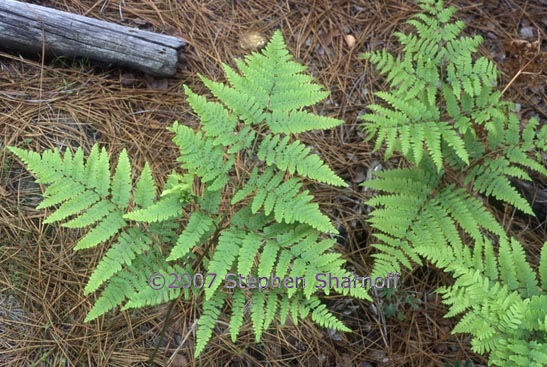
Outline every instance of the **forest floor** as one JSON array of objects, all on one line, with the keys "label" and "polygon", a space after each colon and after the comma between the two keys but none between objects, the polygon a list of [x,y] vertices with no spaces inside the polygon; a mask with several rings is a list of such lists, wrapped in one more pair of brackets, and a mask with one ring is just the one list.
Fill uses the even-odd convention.
[{"label": "forest floor", "polygon": [[[400,49],[392,32],[408,29],[404,22],[418,10],[413,1],[399,0],[225,0],[191,1],[169,0],[46,0],[30,2],[117,23],[180,37],[188,41],[184,60],[174,78],[158,79],[118,67],[101,66],[86,60],[68,60],[60,58],[22,57],[12,52],[0,51],[0,366],[144,366],[159,339],[168,305],[164,305],[129,313],[115,310],[95,322],[83,323],[94,297],[83,297],[83,287],[104,250],[73,252],[79,233],[43,224],[46,213],[36,209],[42,190],[20,163],[4,147],[16,145],[37,151],[58,147],[82,147],[87,151],[97,141],[115,156],[125,147],[137,168],[149,161],[158,185],[175,166],[177,151],[166,128],[175,120],[198,127],[183,93],[184,83],[198,93],[207,93],[197,74],[223,82],[222,62],[234,66],[234,59],[252,51],[247,44],[250,32],[258,32],[267,39],[280,28],[290,51],[332,95],[315,109],[323,114],[345,120],[345,124],[329,133],[310,133],[300,136],[305,143],[315,147],[333,170],[352,184],[347,189],[317,188],[314,192],[320,204],[344,235],[337,247],[359,274],[369,274],[373,252],[365,202],[371,195],[360,186],[372,169],[398,165],[397,159],[383,163],[381,153],[372,153],[372,145],[364,142],[358,114],[375,101],[373,93],[385,87],[382,80],[359,55],[365,51],[386,47],[395,53]],[[193,356],[195,320],[199,317],[200,303],[182,300],[177,304],[155,362],[157,366],[325,366],[356,367],[405,366],[428,367],[469,360],[476,366],[486,365],[486,357],[471,353],[468,336],[450,334],[456,320],[443,318],[446,308],[434,291],[441,285],[451,284],[448,276],[430,266],[418,266],[402,275],[402,285],[393,296],[375,294],[373,303],[338,297],[326,299],[330,309],[352,329],[353,333],[331,333],[308,322],[269,328],[259,344],[254,342],[251,324],[245,324],[235,346],[221,322],[204,354],[196,361]],[[503,73],[499,85],[505,98],[520,104],[520,117],[525,121],[534,115],[546,124],[547,108],[545,86],[547,4],[544,0],[446,1],[458,7],[457,17],[467,23],[466,34],[481,34],[485,40],[479,51],[494,61]],[[546,236],[546,223],[536,223],[502,207],[491,206],[503,226],[526,241],[531,259]]]}]

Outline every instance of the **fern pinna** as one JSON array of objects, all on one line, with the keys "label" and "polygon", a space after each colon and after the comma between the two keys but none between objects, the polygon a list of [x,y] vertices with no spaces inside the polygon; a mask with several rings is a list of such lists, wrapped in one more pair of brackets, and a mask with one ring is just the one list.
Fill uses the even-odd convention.
[{"label": "fern pinna", "polygon": [[441,289],[450,308],[449,317],[464,312],[463,318],[453,332],[470,332],[474,350],[481,353],[490,352],[490,364],[502,366],[545,366],[547,362],[547,320],[545,313],[547,302],[546,286],[547,248],[543,247],[539,275],[535,274],[525,259],[522,246],[514,239],[509,239],[503,228],[485,206],[480,198],[489,196],[512,205],[526,214],[534,214],[530,205],[511,184],[509,177],[530,181],[529,171],[547,174],[542,155],[547,144],[547,126],[540,127],[537,119],[531,118],[523,129],[512,104],[501,100],[501,93],[496,90],[497,70],[494,64],[484,57],[472,59],[482,38],[460,36],[465,23],[449,21],[457,9],[453,7],[444,8],[442,0],[423,0],[418,2],[423,12],[408,22],[418,31],[414,34],[396,34],[403,47],[402,55],[396,58],[384,50],[365,53],[365,57],[385,76],[390,90],[375,93],[382,103],[371,105],[362,117],[367,139],[376,139],[375,150],[385,147],[385,159],[396,153],[409,160],[410,168],[378,172],[376,179],[363,184],[382,192],[366,203],[374,208],[368,221],[377,232],[374,274],[411,268],[425,257],[455,277],[455,286]]},{"label": "fern pinna", "polygon": [[[144,168],[134,188],[128,156],[122,151],[112,177],[106,152],[95,145],[86,161],[81,150],[70,152],[47,151],[40,154],[16,148],[10,148],[47,187],[40,209],[59,206],[47,219],[47,224],[63,220],[63,226],[71,228],[93,228],[76,244],[75,250],[90,248],[103,243],[112,244],[90,278],[85,291],[87,295],[102,288],[102,293],[87,316],[87,322],[120,305],[125,309],[144,307],[175,299],[182,293],[181,289],[154,290],[147,286],[146,277],[153,273],[215,273],[215,278],[204,287],[202,312],[198,324],[196,356],[203,351],[225,306],[231,305],[229,328],[232,339],[236,340],[240,329],[247,318],[252,323],[257,340],[277,317],[284,323],[288,315],[296,322],[309,315],[318,325],[339,330],[349,330],[319,301],[314,274],[323,273],[338,277],[353,276],[343,268],[345,261],[333,250],[335,229],[303,184],[306,179],[336,186],[347,185],[320,158],[293,135],[315,129],[326,129],[341,125],[340,120],[307,112],[307,108],[329,95],[304,72],[306,68],[292,61],[279,30],[263,51],[236,61],[239,72],[224,64],[228,85],[201,78],[217,100],[210,100],[184,87],[189,103],[201,121],[202,129],[197,132],[177,122],[169,129],[174,133],[174,142],[180,150],[180,171],[171,173],[159,197],[148,166]],[[227,275],[231,273],[254,277],[305,278],[305,287],[274,287],[266,291],[239,287],[229,290],[223,285]],[[340,286],[336,291],[362,298],[369,298],[365,288]],[[184,289],[184,297],[200,297],[199,289]],[[166,256],[158,244],[173,244]],[[185,227],[179,232],[177,223],[184,217]],[[205,254],[198,258],[194,252]]]}]

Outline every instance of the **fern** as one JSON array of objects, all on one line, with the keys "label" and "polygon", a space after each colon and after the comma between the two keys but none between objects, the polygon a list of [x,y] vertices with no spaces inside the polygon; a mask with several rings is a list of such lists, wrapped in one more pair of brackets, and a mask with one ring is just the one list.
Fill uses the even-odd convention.
[{"label": "fern", "polygon": [[[474,250],[449,253],[440,251],[432,251],[426,246],[418,246],[417,251],[435,263],[448,264],[442,266],[447,271],[453,272],[457,282],[451,287],[442,287],[439,291],[450,308],[447,318],[464,312],[465,315],[456,326],[453,332],[463,332],[473,334],[472,347],[475,352],[481,353],[490,352],[490,364],[501,366],[544,366],[547,362],[547,320],[544,315],[547,304],[547,293],[538,286],[537,276],[525,259],[522,247],[516,240],[501,239],[498,257],[494,255],[493,247],[489,240],[483,238],[475,243]],[[545,262],[546,258],[542,256],[541,263]]]},{"label": "fern", "polygon": [[528,263],[522,246],[515,239],[510,239],[492,214],[486,208],[480,195],[489,196],[511,205],[527,214],[533,214],[530,205],[510,183],[510,178],[531,181],[529,171],[547,174],[542,155],[547,142],[545,125],[540,130],[537,119],[531,118],[523,129],[510,103],[500,100],[501,94],[495,90],[497,71],[495,65],[484,57],[473,60],[472,56],[481,41],[480,37],[462,37],[463,22],[449,22],[456,9],[443,7],[443,2],[438,0],[421,0],[419,4],[423,11],[408,22],[416,28],[416,34],[396,34],[404,48],[402,57],[395,58],[384,50],[364,54],[386,78],[391,90],[375,93],[382,102],[368,107],[369,113],[362,116],[368,140],[376,138],[375,150],[385,147],[385,158],[397,153],[407,159],[412,167],[377,173],[377,178],[363,184],[382,192],[367,202],[373,208],[369,222],[376,231],[374,274],[411,269],[425,258],[457,279],[453,286],[439,289],[450,308],[447,317],[463,315],[453,332],[471,333],[473,350],[479,353],[489,353],[489,364],[501,366],[544,366],[547,362],[546,278],[547,256],[545,243],[537,274]]},{"label": "fern", "polygon": [[[347,278],[355,276],[344,269],[345,261],[333,249],[336,230],[304,185],[307,180],[343,187],[347,185],[312,150],[300,142],[294,134],[309,130],[330,128],[340,125],[343,121],[309,112],[305,109],[325,98],[328,94],[306,74],[303,66],[291,60],[280,32],[276,32],[262,53],[254,53],[236,62],[239,72],[224,64],[228,85],[201,78],[216,99],[205,98],[184,87],[188,102],[202,123],[199,132],[177,122],[169,129],[174,134],[173,141],[180,151],[180,168],[168,175],[165,187],[158,193],[147,164],[137,179],[133,180],[131,164],[124,149],[112,173],[107,152],[94,146],[86,160],[81,149],[74,152],[45,151],[41,154],[10,148],[47,187],[40,208],[57,208],[47,219],[47,223],[62,222],[65,227],[89,229],[74,249],[81,250],[104,244],[108,249],[89,279],[84,293],[101,292],[85,320],[90,321],[119,306],[124,310],[154,305],[184,297],[203,297],[202,311],[199,319],[195,355],[199,355],[205,348],[225,307],[232,307],[229,325],[231,338],[235,342],[244,323],[251,322],[257,341],[277,317],[284,323],[288,315],[297,323],[300,318],[309,317],[320,326],[349,331],[320,301],[314,277],[317,272]],[[201,289],[152,288],[171,273],[195,276],[208,274],[216,276]],[[325,287],[322,291],[327,294],[333,291],[370,300],[366,288]],[[277,277],[282,281],[267,290],[252,288],[254,279]],[[285,279],[305,278],[305,286],[285,287]],[[246,280],[234,287],[228,286],[229,274],[240,275]]]}]

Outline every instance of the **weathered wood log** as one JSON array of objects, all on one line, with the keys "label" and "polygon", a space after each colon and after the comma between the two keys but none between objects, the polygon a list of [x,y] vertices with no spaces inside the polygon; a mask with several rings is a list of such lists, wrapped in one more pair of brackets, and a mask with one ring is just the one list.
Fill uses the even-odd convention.
[{"label": "weathered wood log", "polygon": [[12,0],[0,0],[0,48],[7,49],[13,49],[27,53],[42,52],[43,48],[49,54],[72,57],[84,57],[105,63],[122,65],[137,69],[156,76],[171,76],[175,74],[181,49],[186,45],[186,41],[179,38],[136,29],[79,15],[69,13],[45,7]]}]

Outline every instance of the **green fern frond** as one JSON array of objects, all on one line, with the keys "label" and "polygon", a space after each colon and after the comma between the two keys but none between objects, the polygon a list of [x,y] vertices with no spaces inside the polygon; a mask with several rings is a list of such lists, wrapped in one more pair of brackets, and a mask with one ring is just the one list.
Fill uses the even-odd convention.
[{"label": "green fern frond", "polygon": [[545,366],[547,361],[547,320],[545,316],[547,280],[547,253],[544,244],[537,275],[526,260],[524,249],[515,239],[508,240],[504,229],[487,209],[477,194],[492,196],[513,206],[525,213],[532,214],[530,205],[511,184],[509,177],[521,180],[530,180],[530,171],[547,174],[543,161],[547,134],[547,126],[539,129],[537,120],[532,118],[523,129],[511,103],[501,101],[501,92],[495,90],[498,74],[495,64],[483,56],[475,60],[472,56],[482,41],[482,37],[462,37],[463,21],[449,22],[456,11],[455,7],[444,8],[442,0],[421,0],[417,3],[423,11],[408,22],[416,28],[414,34],[395,33],[403,47],[403,56],[396,58],[384,50],[370,52],[364,55],[386,79],[391,90],[375,93],[382,102],[368,107],[368,113],[362,115],[367,140],[376,139],[374,150],[385,149],[385,158],[401,152],[413,168],[377,173],[378,178],[363,185],[383,192],[369,200],[367,204],[375,207],[368,222],[378,231],[373,273],[379,275],[404,267],[411,268],[426,258],[455,278],[455,285],[438,289],[449,308],[448,317],[464,314],[452,332],[470,333],[472,349],[478,353],[489,353],[489,365],[510,366]]},{"label": "green fern frond", "polygon": [[209,190],[214,191],[223,187],[228,183],[229,179],[228,173],[232,167],[233,163],[233,157],[225,161],[224,156],[224,151],[221,146],[215,145],[214,140],[210,139],[202,139],[202,133],[194,133],[194,131],[186,126],[181,125],[175,122],[170,130],[176,134],[173,140],[180,149],[181,156],[178,160],[182,162],[182,168],[188,170],[190,176],[194,174],[201,178],[204,183],[209,183]]},{"label": "green fern frond", "polygon": [[195,350],[195,357],[199,356],[204,349],[211,337],[225,301],[225,294],[221,292],[216,292],[213,297],[204,301],[203,310],[198,322],[197,339]]},{"label": "green fern frond", "polygon": [[378,179],[363,183],[368,187],[379,189],[389,193],[377,195],[368,201],[368,205],[375,207],[369,220],[372,226],[382,232],[374,235],[382,242],[372,245],[380,252],[373,255],[375,259],[374,274],[381,276],[384,272],[401,271],[401,265],[407,268],[412,268],[411,262],[421,263],[415,249],[417,245],[439,254],[446,252],[446,259],[438,259],[441,267],[451,263],[450,253],[445,250],[445,243],[459,248],[463,246],[458,229],[462,229],[476,239],[482,238],[484,230],[499,235],[505,235],[504,230],[478,200],[474,198],[464,190],[449,186],[437,192],[441,177],[425,167],[417,167],[409,169],[378,172]]},{"label": "green fern frond", "polygon": [[[172,265],[168,264],[162,259],[160,251],[149,251],[135,260],[134,265],[121,275],[128,279],[128,287],[133,290],[127,294],[128,300],[120,310],[126,310],[158,305],[175,300],[176,300],[184,290],[185,298],[189,298],[189,289],[183,289],[177,284],[172,284],[177,279],[173,276],[187,273],[192,274],[189,270],[177,265]],[[148,284],[150,274],[160,274],[165,276],[165,285],[159,289],[152,284]],[[192,292],[196,290],[191,287]]]},{"label": "green fern frond", "polygon": [[257,342],[259,342],[261,338],[262,333],[264,324],[264,320],[265,298],[264,293],[258,292],[254,292],[252,296],[252,302],[251,317]]},{"label": "green fern frond", "polygon": [[483,193],[488,196],[492,196],[501,201],[506,202],[514,206],[523,212],[529,214],[533,214],[530,204],[525,200],[511,184],[505,175],[506,171],[510,164],[506,159],[486,159],[482,165],[478,166],[471,170],[466,178],[467,183],[473,181],[473,188],[478,191]]},{"label": "green fern frond", "polygon": [[[48,224],[64,220],[68,217],[76,215],[80,213],[94,204],[95,204],[101,199],[96,192],[86,190],[75,195],[73,197],[69,191],[63,191],[64,198],[63,199],[63,204],[53,213],[48,216],[44,223]],[[53,206],[50,201],[46,199],[36,209],[44,209],[42,208]],[[51,195],[48,199],[52,199]],[[66,196],[67,194],[72,196]]]},{"label": "green fern frond", "polygon": [[265,330],[267,330],[275,319],[277,315],[278,307],[278,292],[274,291],[275,292],[270,292],[264,295],[266,299],[265,304],[265,308],[263,328]]},{"label": "green fern frond", "polygon": [[202,243],[211,232],[215,224],[214,220],[207,215],[196,210],[190,217],[188,224],[178,239],[170,254],[166,260],[171,261],[184,257],[187,253],[193,249],[193,247]]},{"label": "green fern frond", "polygon": [[253,171],[249,180],[246,184],[233,198],[232,203],[236,203],[243,199],[252,192],[256,191],[252,203],[252,212],[256,213],[263,207],[266,215],[273,213],[277,222],[284,222],[288,224],[298,222],[305,223],[321,231],[334,234],[336,230],[330,222],[328,218],[321,213],[317,204],[312,202],[313,197],[308,195],[308,191],[302,191],[302,184],[296,177],[283,182],[285,173],[281,172],[276,173],[272,167],[268,167],[261,176],[258,176],[257,171]]},{"label": "green fern frond", "polygon": [[244,320],[244,312],[246,300],[245,295],[240,288],[235,288],[232,295],[232,301],[231,316],[229,326],[232,342],[236,342],[240,330]]},{"label": "green fern frond", "polygon": [[138,222],[153,223],[179,217],[182,213],[182,209],[179,196],[175,194],[171,194],[161,198],[150,206],[130,212],[124,215],[124,219],[133,220]]},{"label": "green fern frond", "polygon": [[211,284],[205,288],[205,296],[206,300],[212,299],[210,298],[219,292],[215,292],[225,278],[233,264],[239,252],[241,244],[245,235],[245,232],[236,228],[232,228],[226,231],[223,231],[219,238],[217,246],[208,266],[208,272],[217,275]]},{"label": "green fern frond", "polygon": [[318,156],[311,154],[310,149],[306,147],[301,143],[297,141],[289,144],[290,138],[289,136],[282,138],[278,135],[267,137],[262,141],[257,154],[258,158],[265,161],[269,165],[275,164],[279,170],[286,170],[291,174],[298,172],[299,175],[335,186],[346,186],[348,185],[328,167],[324,164]]},{"label": "green fern frond", "polygon": [[341,120],[326,116],[316,115],[305,111],[295,110],[288,111],[280,110],[275,110],[266,115],[266,124],[274,134],[286,133],[297,134],[317,129],[330,129],[340,125],[344,122]]},{"label": "green fern frond", "polygon": [[[124,271],[118,271],[109,279],[100,295],[95,302],[93,306],[86,316],[85,322],[91,321],[104,314],[127,301],[121,309],[141,308],[147,306],[156,305],[176,298],[181,290],[167,287],[167,286],[160,290],[154,289],[146,285],[148,275],[158,272],[165,274],[173,273],[180,274],[184,272],[182,268],[178,266],[171,267],[160,259],[161,254],[157,251],[146,251],[135,255],[130,267],[124,267]],[[92,282],[90,287],[95,287]]]},{"label": "green fern frond", "polygon": [[[251,232],[246,235],[242,242],[239,252],[238,256],[239,258],[237,270],[238,274],[251,274],[251,269],[253,266],[256,255],[262,244],[262,237],[255,233]],[[270,274],[269,273],[260,273],[263,274]]]},{"label": "green fern frond", "polygon": [[279,245],[273,241],[267,241],[263,248],[260,258],[258,269],[258,274],[262,276],[267,276],[272,273],[272,271],[279,249]]},{"label": "green fern frond", "polygon": [[[49,208],[61,204],[63,204],[46,219],[47,224],[64,220],[69,217],[77,214],[95,204],[108,195],[108,191],[104,194],[104,190],[99,192],[98,187],[86,181],[87,176],[84,172],[84,164],[81,149],[76,153],[74,159],[69,149],[63,156],[58,150],[47,151],[42,154],[27,151],[14,147],[7,148],[15,154],[26,164],[28,168],[37,178],[37,182],[49,184],[44,193],[44,200],[39,204],[38,209]],[[92,150],[95,154],[95,162],[88,161],[86,166],[101,165],[108,167],[108,161],[98,156],[98,147]],[[105,207],[101,206],[102,211],[96,214],[104,216],[108,213]],[[72,173],[68,170],[76,166],[76,171]],[[110,172],[108,172],[107,180],[110,176]],[[108,190],[109,185],[105,188]]]},{"label": "green fern frond", "polygon": [[[444,302],[451,307],[446,317],[451,317],[465,312],[464,316],[453,331],[453,333],[469,333],[473,335],[472,346],[474,351],[480,353],[490,352],[490,363],[499,363],[504,366],[514,363],[519,366],[534,365],[542,365],[544,356],[538,353],[524,354],[512,348],[506,349],[507,341],[520,345],[525,350],[534,350],[536,345],[546,345],[545,334],[537,334],[537,331],[547,332],[547,324],[544,319],[544,308],[547,304],[547,296],[540,293],[535,273],[525,259],[522,247],[515,239],[509,241],[502,238],[499,245],[498,258],[494,255],[492,243],[484,238],[476,242],[473,256],[468,256],[465,251],[447,253],[433,252],[423,246],[417,246],[418,252],[446,270],[454,273],[457,282],[451,287],[444,287],[438,290],[443,296]],[[515,363],[517,354],[519,363]],[[534,340],[533,335],[540,338]]]},{"label": "green fern frond", "polygon": [[[187,100],[202,124],[197,131],[176,121],[169,130],[173,135],[173,143],[179,150],[179,167],[169,174],[163,188],[158,190],[147,163],[133,185],[130,161],[124,149],[112,173],[106,149],[94,146],[86,160],[82,149],[62,155],[57,151],[47,151],[40,154],[11,148],[47,188],[40,208],[58,208],[48,217],[47,222],[62,222],[69,228],[92,227],[76,245],[75,250],[94,247],[105,242],[109,247],[90,277],[84,293],[101,292],[86,318],[89,322],[119,306],[124,310],[146,307],[193,296],[199,299],[201,289],[183,290],[166,278],[183,274],[196,275],[203,269],[216,278],[205,286],[202,312],[198,324],[195,355],[202,353],[211,337],[225,304],[231,304],[230,334],[234,342],[245,322],[251,321],[257,342],[277,316],[283,323],[289,314],[296,325],[302,317],[310,317],[321,326],[348,331],[320,302],[313,284],[314,273],[321,272],[348,279],[354,275],[344,269],[345,260],[334,251],[335,239],[327,239],[337,231],[306,188],[307,179],[335,186],[348,186],[324,162],[298,139],[297,133],[340,126],[343,121],[330,117],[314,114],[308,108],[326,97],[329,93],[308,75],[305,68],[292,59],[278,30],[263,51],[235,61],[238,71],[224,64],[228,85],[200,77],[215,100],[197,94],[185,85]],[[220,285],[232,271],[244,277],[304,277],[310,280],[310,287],[274,288],[267,291],[235,289],[228,293]],[[326,295],[331,291],[371,300],[366,289],[337,287],[323,290]],[[429,80],[438,77],[424,64]],[[156,283],[162,279],[168,283],[159,288]],[[434,95],[431,85],[427,85],[429,96]],[[252,279],[244,283],[251,289]],[[419,95],[419,88],[414,87],[413,93]],[[198,246],[200,255],[193,254]]]},{"label": "green fern frond", "polygon": [[131,168],[128,156],[125,148],[120,154],[118,159],[118,163],[113,176],[111,185],[112,201],[116,205],[121,208],[126,208],[128,204],[131,197],[132,184],[131,181]]},{"label": "green fern frond", "polygon": [[88,227],[100,221],[105,217],[116,210],[116,206],[112,202],[103,200],[98,202],[91,206],[85,211],[82,214],[67,222],[62,224],[63,227],[70,228],[81,228]]},{"label": "green fern frond", "polygon": [[350,330],[341,322],[332,315],[328,310],[324,304],[320,304],[320,300],[316,297],[312,297],[311,299],[304,304],[306,311],[312,310],[311,317],[314,322],[326,328],[343,331],[349,332]]},{"label": "green fern frond", "polygon": [[146,252],[152,243],[152,240],[145,234],[136,228],[129,228],[126,232],[122,233],[118,238],[117,242],[109,249],[95,269],[88,281],[84,291],[84,295],[89,295],[98,289],[101,285],[124,267],[130,267],[137,255]]},{"label": "green fern frond", "polygon": [[[541,253],[540,258],[539,273],[540,277],[541,285],[544,291],[547,291],[547,242],[544,242]],[[547,327],[547,322],[546,325]]]},{"label": "green fern frond", "polygon": [[120,212],[114,212],[109,214],[103,219],[95,225],[93,229],[86,234],[83,238],[78,241],[73,250],[89,249],[107,241],[117,234],[121,229],[127,225]]},{"label": "green fern frond", "polygon": [[105,288],[101,293],[100,297],[96,300],[93,306],[88,313],[85,318],[84,322],[88,322],[93,320],[104,314],[123,303],[126,298],[126,281],[120,278],[116,278],[111,280]]},{"label": "green fern frond", "polygon": [[144,166],[139,179],[135,186],[134,199],[135,203],[138,208],[145,208],[150,206],[153,204],[156,197],[156,188],[154,180],[151,173],[150,167],[147,162]]}]

